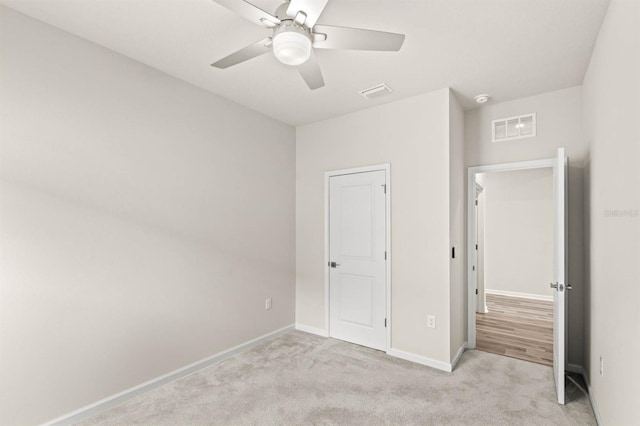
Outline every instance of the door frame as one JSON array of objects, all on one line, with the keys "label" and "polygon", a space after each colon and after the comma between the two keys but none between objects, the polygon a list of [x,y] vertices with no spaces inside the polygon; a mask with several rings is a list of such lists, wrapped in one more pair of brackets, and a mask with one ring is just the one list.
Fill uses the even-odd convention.
[{"label": "door frame", "polygon": [[474,238],[477,232],[476,227],[477,221],[475,205],[475,199],[477,198],[476,179],[476,175],[480,173],[493,172],[499,172],[523,170],[545,168],[550,167],[553,171],[556,161],[556,157],[544,159],[488,165],[472,166],[468,167],[467,172],[467,317],[467,346],[470,350],[476,348],[476,323],[475,318],[477,298],[475,292],[477,284],[477,274],[472,268],[477,262]]},{"label": "door frame", "polygon": [[377,171],[385,171],[386,196],[385,227],[385,248],[387,255],[386,263],[385,290],[386,301],[385,312],[387,320],[385,351],[388,352],[391,346],[391,328],[392,324],[391,311],[391,261],[392,257],[391,250],[391,182],[390,163],[383,163],[383,164],[328,171],[324,173],[324,241],[324,283],[325,287],[324,292],[324,300],[325,332],[326,336],[330,336],[330,310],[329,285],[330,277],[328,263],[330,262],[329,253],[329,188],[330,178],[336,176]]},{"label": "door frame", "polygon": [[[476,270],[472,272],[476,273],[476,285],[477,283],[480,270],[484,273],[484,252],[485,248],[484,241],[485,220],[484,209],[484,197],[480,198],[484,190],[483,186],[476,182],[475,183],[477,204],[475,210],[476,237],[474,245],[478,246],[476,250],[476,257],[479,253],[483,253],[483,262],[476,261]],[[476,299],[476,313],[487,313],[488,311],[486,305],[486,291],[484,279],[482,289],[478,288],[478,293]],[[482,300],[482,309],[479,310],[477,303]],[[482,212],[482,221],[478,220]],[[482,235],[482,243],[480,240],[480,235]]]}]

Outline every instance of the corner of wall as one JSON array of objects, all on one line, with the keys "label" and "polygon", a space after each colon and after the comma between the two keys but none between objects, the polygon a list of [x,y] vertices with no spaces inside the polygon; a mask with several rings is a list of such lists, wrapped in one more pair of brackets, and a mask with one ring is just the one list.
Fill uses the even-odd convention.
[{"label": "corner of wall", "polygon": [[450,336],[449,358],[452,363],[461,355],[460,349],[464,344],[466,333],[466,314],[465,257],[466,250],[465,237],[465,211],[464,184],[465,180],[464,165],[464,113],[453,91],[449,87],[448,92],[449,170],[449,226],[450,248],[451,252],[449,258],[449,296]]}]

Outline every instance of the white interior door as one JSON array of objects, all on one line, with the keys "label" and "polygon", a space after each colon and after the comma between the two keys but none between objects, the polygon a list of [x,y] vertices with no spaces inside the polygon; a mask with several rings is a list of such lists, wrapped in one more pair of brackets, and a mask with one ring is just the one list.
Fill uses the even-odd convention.
[{"label": "white interior door", "polygon": [[329,178],[329,286],[329,336],[380,350],[386,350],[386,228],[386,170],[375,171],[334,176]]},{"label": "white interior door", "polygon": [[566,264],[567,254],[567,177],[567,159],[563,148],[559,148],[554,166],[554,277],[554,281],[551,285],[554,290],[553,366],[558,401],[561,405],[565,403],[565,375],[566,353],[566,311],[567,302],[566,293],[569,288],[566,278],[567,274]]}]

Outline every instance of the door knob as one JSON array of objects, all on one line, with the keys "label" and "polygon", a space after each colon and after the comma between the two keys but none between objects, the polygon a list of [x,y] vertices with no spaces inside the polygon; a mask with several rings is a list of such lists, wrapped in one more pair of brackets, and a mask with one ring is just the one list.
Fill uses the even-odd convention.
[{"label": "door knob", "polygon": [[329,265],[332,268],[337,268],[335,267],[339,266],[341,265],[335,262],[330,262]]},{"label": "door knob", "polygon": [[558,288],[558,284],[557,282],[555,283],[550,283],[550,287],[556,289]]},{"label": "door knob", "polygon": [[567,284],[565,288],[567,290],[573,290],[573,287],[569,284]]}]

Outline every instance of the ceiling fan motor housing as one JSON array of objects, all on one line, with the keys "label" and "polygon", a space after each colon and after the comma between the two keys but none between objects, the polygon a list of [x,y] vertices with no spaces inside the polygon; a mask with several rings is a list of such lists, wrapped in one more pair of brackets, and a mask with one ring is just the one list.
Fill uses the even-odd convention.
[{"label": "ceiling fan motor housing", "polygon": [[285,20],[274,30],[273,37],[273,52],[276,58],[281,62],[287,65],[296,66],[301,64],[307,61],[311,55],[312,41],[310,31],[304,27],[296,23],[292,20]]}]

